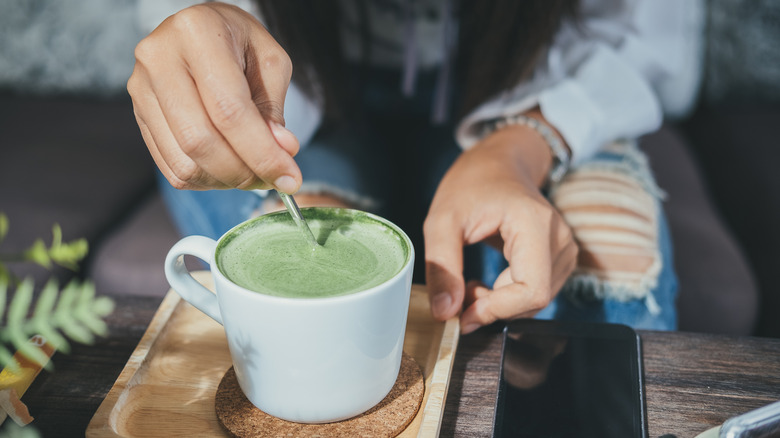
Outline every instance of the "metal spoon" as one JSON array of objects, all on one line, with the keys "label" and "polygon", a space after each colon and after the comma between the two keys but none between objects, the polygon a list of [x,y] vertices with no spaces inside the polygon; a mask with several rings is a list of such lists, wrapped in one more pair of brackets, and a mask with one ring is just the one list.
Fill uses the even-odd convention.
[{"label": "metal spoon", "polygon": [[309,242],[313,249],[319,246],[310,228],[302,215],[300,210],[292,195],[289,195],[281,192],[277,192],[280,198],[286,207],[289,213],[301,231]]}]

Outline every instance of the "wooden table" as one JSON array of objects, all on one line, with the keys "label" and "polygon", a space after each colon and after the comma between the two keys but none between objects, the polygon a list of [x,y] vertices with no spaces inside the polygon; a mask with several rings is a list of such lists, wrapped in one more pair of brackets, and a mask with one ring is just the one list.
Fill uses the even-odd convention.
[{"label": "wooden table", "polygon": [[[765,405],[780,400],[780,339],[751,338],[701,334],[641,331],[644,361],[649,431],[650,437],[674,435],[678,438],[693,437],[731,417]],[[445,417],[442,427],[442,436],[461,436],[465,437],[490,436],[497,384],[501,342],[501,327],[488,327],[460,340],[445,410]]]},{"label": "wooden table", "polygon": [[[651,437],[673,435],[679,438],[691,437],[734,416],[780,399],[780,339],[732,337],[685,333],[641,332],[644,354],[649,430]],[[56,354],[54,360],[55,372],[40,374],[23,398],[35,420],[33,424],[47,437],[81,437],[94,413],[113,384],[152,318],[161,298],[133,297],[118,297],[116,311],[108,318],[112,333],[92,346],[74,345],[70,354]],[[456,357],[442,425],[441,436],[486,437],[491,435],[501,344],[501,327],[493,325],[461,339]]]}]

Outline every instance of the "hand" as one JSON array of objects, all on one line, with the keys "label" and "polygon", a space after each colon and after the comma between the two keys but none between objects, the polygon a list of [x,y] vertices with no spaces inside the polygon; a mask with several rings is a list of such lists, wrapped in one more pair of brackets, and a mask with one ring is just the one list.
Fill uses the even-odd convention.
[{"label": "hand", "polygon": [[[538,190],[552,164],[549,149],[539,135],[526,126],[509,126],[494,133],[459,157],[445,175],[437,190],[424,225],[426,256],[426,275],[434,318],[442,320],[455,316],[463,307],[461,318],[462,333],[468,333],[497,320],[533,316],[550,303],[575,267],[578,250],[569,228],[555,209]],[[510,266],[498,276],[492,289],[472,281],[466,286],[463,276],[463,246],[484,241],[502,250]]]},{"label": "hand", "polygon": [[301,183],[301,174],[292,157],[298,152],[299,144],[294,135],[284,127],[283,109],[285,95],[292,75],[292,64],[287,54],[256,19],[239,8],[221,3],[207,3],[185,9],[167,19],[137,46],[135,68],[128,82],[128,90],[133,101],[135,115],[148,149],[160,170],[175,188],[186,189],[238,188],[243,189],[274,188],[290,194],[297,191]]}]

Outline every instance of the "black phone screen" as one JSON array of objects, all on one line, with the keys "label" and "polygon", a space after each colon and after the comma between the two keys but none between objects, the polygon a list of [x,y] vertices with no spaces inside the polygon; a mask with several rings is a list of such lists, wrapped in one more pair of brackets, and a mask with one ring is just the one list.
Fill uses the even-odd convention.
[{"label": "black phone screen", "polygon": [[524,319],[510,322],[505,329],[499,388],[494,421],[494,437],[601,437],[647,437],[640,341],[635,331],[628,326],[613,324],[568,322]]}]

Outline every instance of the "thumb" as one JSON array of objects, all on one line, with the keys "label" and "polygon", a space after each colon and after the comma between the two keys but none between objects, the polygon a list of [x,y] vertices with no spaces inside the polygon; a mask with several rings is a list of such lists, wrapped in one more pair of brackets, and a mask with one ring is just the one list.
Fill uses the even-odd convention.
[{"label": "thumb", "polygon": [[258,23],[250,32],[249,41],[244,53],[245,73],[253,101],[264,119],[269,122],[276,122],[284,127],[284,109],[285,97],[292,77],[293,67],[292,62],[288,54],[270,34],[264,26]]},{"label": "thumb", "polygon": [[300,146],[298,139],[291,131],[281,124],[271,120],[268,124],[275,139],[280,146],[288,153],[292,156],[294,156],[298,153]]},{"label": "thumb", "polygon": [[[285,127],[284,112],[285,97],[292,77],[292,61],[284,50],[268,32],[264,26],[258,24],[250,36],[250,43],[245,51],[245,75],[253,101],[263,119],[267,122],[273,136],[279,146],[293,158],[299,151],[300,145],[296,136]],[[294,193],[300,184],[292,178],[284,177],[286,184],[280,184],[278,179],[275,183],[277,190],[281,190],[286,193]]]}]

